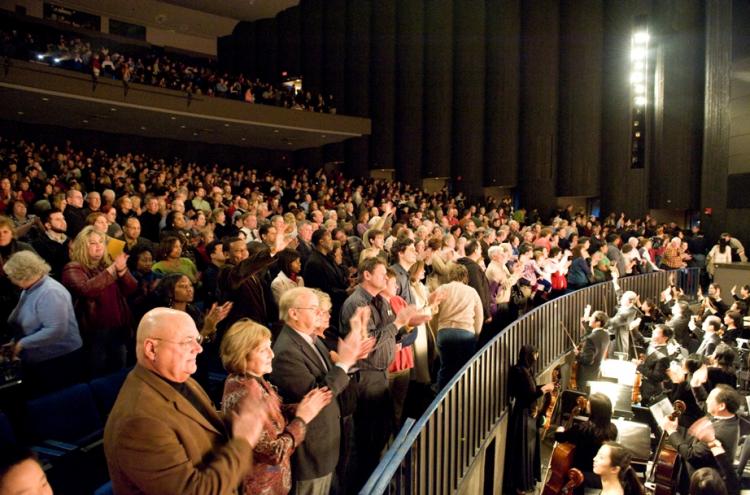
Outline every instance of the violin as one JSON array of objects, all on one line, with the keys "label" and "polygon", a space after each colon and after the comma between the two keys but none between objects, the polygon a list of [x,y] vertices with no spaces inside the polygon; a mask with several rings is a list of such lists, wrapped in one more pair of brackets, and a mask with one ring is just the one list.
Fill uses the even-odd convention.
[{"label": "violin", "polygon": [[[651,481],[655,483],[654,495],[670,495],[674,493],[678,485],[678,471],[677,467],[678,453],[670,444],[666,443],[667,433],[663,431],[657,449],[650,477]],[[670,422],[675,420],[686,410],[686,404],[682,401],[678,400],[673,404],[674,410],[669,416]]]},{"label": "violin", "polygon": [[[566,488],[570,480],[571,471],[574,471],[572,464],[575,449],[575,445],[570,443],[559,443],[555,442],[551,456],[547,476],[547,480],[541,495],[558,495],[567,493],[570,488]],[[580,412],[586,408],[587,403],[587,399],[583,397],[578,397],[576,404],[564,426],[566,430],[570,428],[574,419]]]}]

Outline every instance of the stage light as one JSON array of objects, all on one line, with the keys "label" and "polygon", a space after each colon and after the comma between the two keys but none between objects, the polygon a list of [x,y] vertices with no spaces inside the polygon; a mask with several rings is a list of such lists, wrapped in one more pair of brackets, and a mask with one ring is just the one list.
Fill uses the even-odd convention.
[{"label": "stage light", "polygon": [[36,58],[39,60],[44,60],[45,56],[44,54],[37,54]]},{"label": "stage light", "polygon": [[645,85],[641,84],[635,84],[633,88],[635,93],[640,95],[644,95],[646,92],[646,90]]},{"label": "stage light", "polygon": [[636,96],[634,99],[634,105],[639,106],[645,106],[647,102],[646,98],[643,96]]},{"label": "stage light", "polygon": [[648,53],[646,48],[639,46],[634,46],[631,50],[631,60],[636,61],[641,61],[646,59]]},{"label": "stage light", "polygon": [[644,74],[641,72],[632,72],[630,76],[630,82],[634,84],[639,84],[643,82],[644,80]]},{"label": "stage light", "polygon": [[53,60],[55,64],[59,64],[62,60],[61,58],[56,58],[58,57],[54,58]]}]

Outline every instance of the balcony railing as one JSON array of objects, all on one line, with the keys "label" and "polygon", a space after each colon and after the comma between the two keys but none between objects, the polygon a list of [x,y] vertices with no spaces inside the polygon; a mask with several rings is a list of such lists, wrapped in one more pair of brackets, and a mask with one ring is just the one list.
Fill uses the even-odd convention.
[{"label": "balcony railing", "polygon": [[[408,420],[360,493],[365,494],[416,494],[439,495],[456,493],[489,436],[508,411],[507,382],[508,370],[514,364],[521,346],[532,343],[539,351],[539,370],[545,369],[572,349],[571,342],[561,327],[561,322],[578,341],[584,334],[578,323],[586,305],[591,304],[592,308],[613,312],[617,304],[613,284],[609,282],[594,285],[557,298],[534,309],[513,322],[477,353],[439,394],[417,421]],[[633,290],[643,298],[658,300],[660,292],[673,282],[682,289],[688,297],[695,296],[699,283],[700,269],[686,269],[667,272],[663,271],[619,279],[622,290]]]}]

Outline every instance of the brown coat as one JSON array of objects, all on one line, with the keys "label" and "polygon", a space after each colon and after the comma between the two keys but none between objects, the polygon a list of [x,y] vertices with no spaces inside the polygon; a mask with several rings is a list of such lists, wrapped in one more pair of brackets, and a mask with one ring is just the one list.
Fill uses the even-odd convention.
[{"label": "brown coat", "polygon": [[138,365],[127,377],[107,422],[104,434],[104,447],[114,491],[117,495],[140,494],[201,494],[234,494],[252,465],[252,448],[246,440],[230,439],[226,426],[203,390],[194,380],[189,379],[187,385],[211,415],[207,419],[182,395],[169,384],[150,371]]}]

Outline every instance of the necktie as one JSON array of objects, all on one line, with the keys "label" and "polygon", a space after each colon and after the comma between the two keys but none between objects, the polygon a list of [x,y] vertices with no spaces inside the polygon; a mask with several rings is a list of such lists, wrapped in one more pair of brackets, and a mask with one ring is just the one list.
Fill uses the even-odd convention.
[{"label": "necktie", "polygon": [[323,351],[320,346],[323,345],[319,338],[315,335],[313,338],[313,347],[325,370],[329,370],[324,356]]}]

